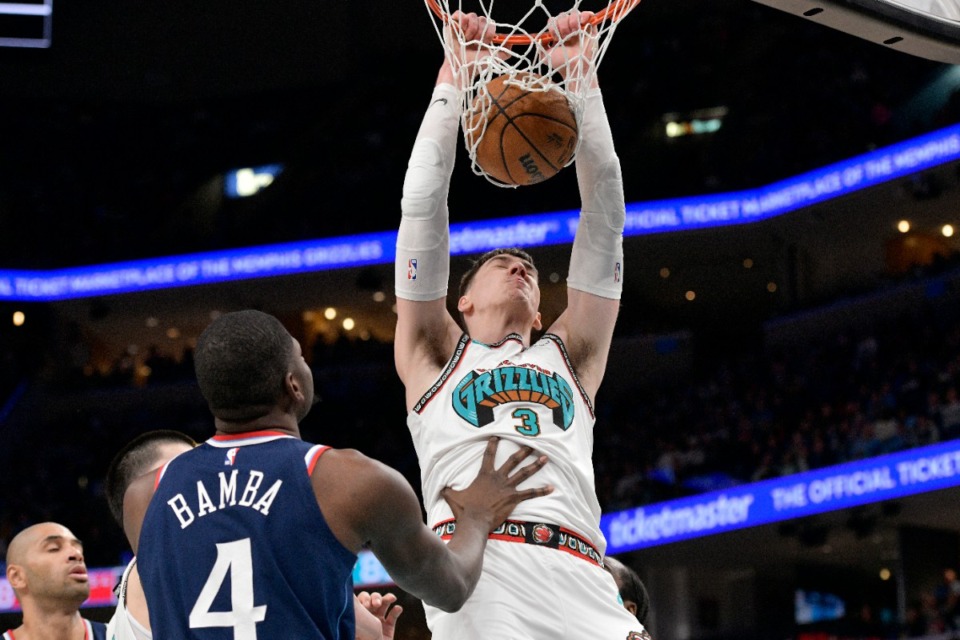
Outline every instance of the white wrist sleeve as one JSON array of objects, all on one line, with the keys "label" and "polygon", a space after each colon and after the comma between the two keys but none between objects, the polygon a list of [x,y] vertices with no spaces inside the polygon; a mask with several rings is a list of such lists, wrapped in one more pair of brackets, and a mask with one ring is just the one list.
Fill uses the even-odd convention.
[{"label": "white wrist sleeve", "polygon": [[568,280],[568,287],[611,299],[620,299],[622,291],[623,248],[622,244],[625,219],[625,208],[621,169],[614,147],[612,135],[599,89],[588,94],[581,126],[581,142],[576,161],[576,167],[582,202],[582,208],[571,256]]},{"label": "white wrist sleeve", "polygon": [[397,297],[417,301],[428,301],[446,297],[449,277],[449,216],[447,201],[450,180],[455,160],[459,119],[459,102],[455,88],[448,84],[441,84],[435,88],[412,150],[404,182],[401,204],[402,216],[397,238],[395,270],[395,290]]}]

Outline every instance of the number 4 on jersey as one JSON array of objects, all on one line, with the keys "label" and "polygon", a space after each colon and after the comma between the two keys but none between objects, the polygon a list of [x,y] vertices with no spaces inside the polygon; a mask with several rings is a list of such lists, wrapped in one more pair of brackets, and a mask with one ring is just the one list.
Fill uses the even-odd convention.
[{"label": "number 4 on jersey", "polygon": [[[233,627],[235,640],[257,640],[256,623],[264,621],[267,605],[254,606],[253,571],[252,555],[250,539],[246,538],[232,542],[217,544],[217,559],[189,615],[189,628]],[[231,607],[229,611],[210,611],[211,607],[229,572],[231,591]]]}]

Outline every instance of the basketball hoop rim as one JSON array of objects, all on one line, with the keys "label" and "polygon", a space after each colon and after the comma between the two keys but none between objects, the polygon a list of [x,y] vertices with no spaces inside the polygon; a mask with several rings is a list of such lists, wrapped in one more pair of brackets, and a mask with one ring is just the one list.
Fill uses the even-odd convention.
[{"label": "basketball hoop rim", "polygon": [[[607,20],[618,21],[627,15],[638,4],[643,0],[613,0],[609,5],[596,13],[588,24],[595,26]],[[552,33],[543,33],[535,37],[524,34],[517,34],[508,36],[501,34],[493,35],[492,42],[497,45],[510,47],[528,45],[536,41],[540,44],[546,46],[554,43],[556,39]],[[437,0],[426,0],[427,4],[435,15],[445,24],[448,22],[449,18]]]}]

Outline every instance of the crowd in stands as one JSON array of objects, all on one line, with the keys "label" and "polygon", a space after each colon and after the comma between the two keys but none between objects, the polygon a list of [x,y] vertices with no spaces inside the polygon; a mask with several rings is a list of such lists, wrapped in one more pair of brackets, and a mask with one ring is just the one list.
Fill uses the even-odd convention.
[{"label": "crowd in stands", "polygon": [[714,363],[680,384],[646,387],[602,406],[609,413],[599,418],[596,444],[599,490],[605,508],[616,509],[707,489],[777,477],[960,437],[960,317],[956,308],[949,306],[915,309],[894,322],[877,326],[868,333],[845,332],[777,349],[741,352]]}]

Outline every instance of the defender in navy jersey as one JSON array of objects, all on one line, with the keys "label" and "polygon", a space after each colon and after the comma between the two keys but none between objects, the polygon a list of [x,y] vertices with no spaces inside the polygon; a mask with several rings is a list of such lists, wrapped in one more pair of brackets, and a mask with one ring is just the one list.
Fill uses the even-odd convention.
[{"label": "defender in navy jersey", "polygon": [[[197,444],[188,436],[178,431],[156,430],[140,434],[117,452],[107,471],[104,487],[111,513],[123,528],[124,497],[131,483],[143,474],[154,473],[177,455],[194,448]],[[125,568],[121,581],[115,589],[118,602],[107,628],[108,640],[152,640],[147,605],[143,592],[136,557]],[[363,592],[354,597],[356,621],[355,640],[388,640],[394,637],[396,622],[404,609],[396,605],[395,595]]]},{"label": "defender in navy jersey", "polygon": [[489,58],[496,26],[476,14],[455,13],[445,28],[461,30],[455,41],[476,43],[451,52],[443,63],[411,155],[403,187],[402,216],[397,239],[395,278],[397,301],[395,363],[406,392],[407,422],[419,458],[427,520],[443,538],[459,530],[459,519],[436,494],[440,487],[460,486],[476,472],[476,459],[490,435],[503,439],[502,457],[524,446],[534,446],[552,460],[541,476],[557,489],[546,499],[522,503],[491,536],[483,575],[474,594],[462,609],[452,615],[427,605],[426,615],[434,640],[528,640],[532,638],[620,639],[639,636],[644,628],[619,605],[615,582],[601,567],[605,548],[592,464],[594,415],[593,401],[603,378],[619,306],[622,287],[624,200],[620,168],[596,75],[566,77],[592,68],[596,53],[592,13],[571,11],[551,19],[548,27],[556,42],[543,50],[543,63],[572,82],[590,82],[584,101],[576,168],[582,206],[570,261],[567,295],[568,306],[537,341],[532,336],[543,329],[537,273],[530,255],[518,249],[496,249],[485,254],[464,274],[457,303],[463,327],[447,311],[450,237],[447,198],[455,160],[462,101],[457,81],[470,85],[471,74],[500,69]]},{"label": "defender in navy jersey", "polygon": [[201,334],[194,357],[198,382],[215,418],[216,435],[204,444],[175,458],[155,475],[134,480],[124,496],[124,529],[134,542],[153,633],[157,638],[346,640],[353,637],[353,597],[351,573],[359,549],[369,547],[401,588],[447,611],[460,608],[477,583],[488,533],[521,501],[550,493],[550,487],[517,490],[517,486],[546,464],[545,456],[518,470],[520,464],[533,450],[526,447],[495,469],[496,438],[489,441],[477,479],[463,490],[444,489],[442,493],[463,526],[446,546],[423,522],[415,493],[397,472],[354,451],[332,449],[300,441],[298,424],[313,404],[313,380],[298,343],[275,317],[253,310],[222,315]]},{"label": "defender in navy jersey", "polygon": [[7,631],[2,636],[3,640],[36,640],[42,638],[56,638],[60,640],[106,640],[106,625],[84,619],[79,614],[79,606],[90,597],[90,587],[81,543],[68,528],[53,521],[30,526],[16,535],[9,543],[6,558],[6,577],[21,606],[23,618],[21,626]]},{"label": "defender in navy jersey", "polygon": [[[197,637],[248,639],[259,638],[354,638],[352,571],[357,556],[338,542],[320,512],[309,476],[325,448],[308,444],[282,432],[266,430],[239,437],[219,435],[166,465],[143,523],[137,557],[142,583],[150,605],[151,624],[158,639],[188,628],[200,632]],[[184,549],[187,553],[168,555],[170,547]],[[159,601],[149,594],[162,594]]]}]

